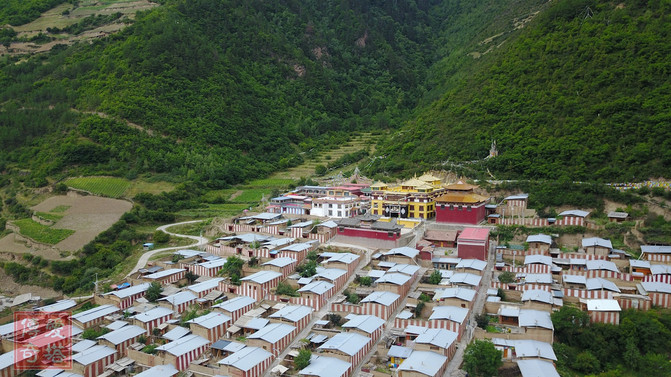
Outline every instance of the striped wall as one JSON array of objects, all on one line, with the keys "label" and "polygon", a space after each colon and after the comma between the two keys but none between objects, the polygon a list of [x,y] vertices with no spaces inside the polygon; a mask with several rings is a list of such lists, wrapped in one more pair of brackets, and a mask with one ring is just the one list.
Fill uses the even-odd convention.
[{"label": "striped wall", "polygon": [[180,314],[187,310],[190,306],[195,304],[197,299],[193,299],[183,303],[181,303],[178,305],[174,305],[169,302],[165,301],[161,303],[164,305],[159,305],[165,307],[172,309],[175,312]]},{"label": "striped wall", "polygon": [[661,262],[667,264],[671,263],[671,254],[650,253],[645,253],[644,255],[646,259],[647,260],[653,262]]},{"label": "striped wall", "polygon": [[551,266],[546,265],[542,264],[529,264],[524,267],[517,267],[507,266],[502,268],[503,271],[507,271],[515,273],[526,273],[537,274],[535,273],[544,274],[551,273]]},{"label": "striped wall", "polygon": [[549,291],[551,291],[551,285],[547,284],[508,284],[495,281],[491,281],[491,288],[499,288],[507,290],[512,290],[523,291],[535,289]]},{"label": "striped wall", "polygon": [[656,292],[649,292],[648,296],[649,296],[652,305],[665,308],[671,308],[671,294],[662,293]]},{"label": "striped wall", "polygon": [[[83,367],[84,377],[96,377],[100,375],[104,372],[106,366],[113,364],[116,360],[116,352],[106,357],[91,363]],[[74,368],[75,370],[81,368]],[[76,361],[75,364],[79,364]]]},{"label": "striped wall", "polygon": [[602,312],[592,311],[591,312],[587,311],[590,317],[590,321],[593,323],[597,322],[602,323],[607,323],[617,325],[619,325],[619,321],[620,313],[618,312],[605,312],[607,311]]},{"label": "striped wall", "polygon": [[586,299],[613,299],[613,292],[605,290],[592,290],[574,289],[564,288],[563,292],[565,296],[581,298]]},{"label": "striped wall", "polygon": [[456,322],[445,320],[429,320],[409,319],[405,319],[395,318],[394,323],[394,328],[404,329],[411,325],[424,327],[431,328],[439,328],[449,330],[454,332],[458,334],[457,342],[461,339],[465,325],[465,321],[463,325]]},{"label": "striped wall", "polygon": [[148,322],[142,322],[138,320],[134,320],[134,324],[135,324],[146,329],[148,334],[151,334],[153,329],[154,328],[167,321],[171,318],[172,314],[170,314],[153,320]]},{"label": "striped wall", "polygon": [[199,347],[175,358],[173,355],[167,354],[166,359],[174,359],[174,364],[177,370],[182,371],[186,370],[191,362],[199,357],[209,348],[209,343]]},{"label": "striped wall", "polygon": [[278,235],[280,234],[278,226],[251,225],[243,224],[224,224],[223,226],[228,232],[243,233],[265,233],[273,235]]},{"label": "striped wall", "polygon": [[269,368],[273,360],[272,356],[260,362],[248,371],[242,372],[243,371],[237,372],[238,370],[229,366],[229,374],[233,376],[252,377],[258,377],[262,376],[265,370]]},{"label": "striped wall", "polygon": [[335,303],[331,304],[331,312],[341,312],[362,315],[374,315],[387,321],[396,308],[401,298],[399,298],[391,306],[386,306],[378,303],[368,302],[360,304]]},{"label": "striped wall", "polygon": [[[294,329],[293,331],[280,339],[274,343],[271,343],[262,339],[248,339],[247,342],[248,345],[266,349],[266,351],[270,352],[273,356],[277,357],[291,342],[298,332],[298,329]],[[268,347],[264,347],[265,344]]]},{"label": "striped wall", "polygon": [[[0,371],[0,377],[15,377],[17,374],[14,369],[13,365],[9,365],[9,366],[5,368]],[[14,352],[12,351],[11,351],[9,352]]]},{"label": "striped wall", "polygon": [[275,288],[283,278],[282,276],[278,276],[278,277],[262,285],[247,281],[243,281],[242,284],[238,287],[237,294],[246,296],[254,298],[256,301],[260,302],[266,297],[271,294],[271,290]]},{"label": "striped wall", "polygon": [[650,299],[642,299],[632,298],[620,296],[615,296],[615,298],[618,302],[622,310],[630,309],[645,310],[650,310],[653,304],[653,300],[652,297],[647,297]]},{"label": "striped wall", "polygon": [[226,331],[228,327],[233,323],[229,320],[230,321],[225,322],[220,325],[216,326],[212,328],[207,328],[195,323],[190,323],[190,328],[193,334],[198,335],[209,340],[210,342],[214,342],[226,335]]},{"label": "striped wall", "polygon": [[248,305],[236,310],[232,312],[227,311],[223,310],[220,308],[213,308],[213,309],[223,313],[231,317],[231,322],[233,323],[248,311],[254,308],[255,304],[256,303],[252,303]]},{"label": "striped wall", "polygon": [[644,277],[643,277],[642,281],[645,282],[659,282],[664,283],[671,284],[671,275],[648,275]]},{"label": "striped wall", "polygon": [[562,253],[560,254],[561,258],[586,259],[584,260],[606,260],[610,259],[607,256],[603,255],[588,254],[582,253]]},{"label": "striped wall", "polygon": [[633,279],[632,274],[628,273],[623,273],[605,270],[592,270],[588,271],[582,270],[571,270],[570,274],[575,275],[584,276],[587,278],[597,278],[595,277],[617,279],[627,281],[632,281]]},{"label": "striped wall", "polygon": [[144,281],[151,282],[155,281],[163,284],[167,284],[176,282],[184,278],[186,272],[187,271],[183,270],[176,273],[163,277],[159,279],[151,279],[143,278]]},{"label": "striped wall", "polygon": [[206,268],[205,266],[197,265],[192,265],[191,267],[190,265],[191,272],[199,276],[216,277],[218,272],[224,267],[220,266],[215,268]]},{"label": "striped wall", "polygon": [[534,227],[559,226],[586,226],[590,228],[591,224],[585,222],[585,219],[581,217],[567,216],[561,219],[556,220],[554,224],[550,224],[547,219],[543,218],[520,218],[516,217],[512,218],[496,218],[496,224],[505,225],[521,225]]},{"label": "striped wall", "polygon": [[[524,257],[528,255],[544,255],[549,256],[549,250],[535,249],[531,249],[526,250],[501,249],[500,248],[501,252],[504,256],[509,256]],[[498,249],[497,252],[499,251]]]},{"label": "striped wall", "polygon": [[115,304],[120,310],[124,310],[132,306],[135,302],[138,299],[145,296],[146,292],[147,291],[143,292],[137,293],[136,294],[120,299],[117,296],[111,295],[108,297],[117,304]]},{"label": "striped wall", "polygon": [[313,309],[318,310],[325,305],[326,299],[323,295],[320,300],[311,299],[306,297],[290,297],[271,294],[267,296],[266,300],[270,301],[287,303],[312,307]]}]

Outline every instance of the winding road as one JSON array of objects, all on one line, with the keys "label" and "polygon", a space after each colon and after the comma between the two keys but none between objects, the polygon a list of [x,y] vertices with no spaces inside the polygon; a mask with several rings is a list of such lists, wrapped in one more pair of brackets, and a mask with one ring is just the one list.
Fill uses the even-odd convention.
[{"label": "winding road", "polygon": [[128,273],[126,277],[129,277],[140,269],[144,267],[152,256],[158,253],[165,251],[182,249],[190,247],[198,247],[206,244],[210,241],[207,238],[198,236],[186,235],[169,232],[167,229],[174,226],[196,223],[204,221],[205,220],[193,220],[191,221],[187,221],[159,226],[157,229],[163,231],[172,236],[192,239],[197,242],[190,245],[186,245],[175,247],[171,247],[151,250],[142,255],[133,269]]}]

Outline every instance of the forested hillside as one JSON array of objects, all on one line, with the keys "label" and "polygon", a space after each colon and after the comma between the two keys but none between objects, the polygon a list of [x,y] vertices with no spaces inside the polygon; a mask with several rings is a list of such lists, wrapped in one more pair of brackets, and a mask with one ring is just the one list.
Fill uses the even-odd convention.
[{"label": "forested hillside", "polygon": [[47,178],[76,174],[108,174],[134,177],[140,174],[161,174],[175,180],[187,179],[205,181],[212,187],[221,187],[300,163],[305,153],[344,142],[352,131],[394,128],[407,118],[428,91],[443,84],[443,78],[429,78],[429,68],[441,58],[472,43],[475,37],[497,23],[485,23],[524,6],[542,1],[517,1],[513,7],[491,1],[375,1],[367,2],[279,1],[165,0],[163,6],[138,14],[135,23],[120,33],[94,42],[54,48],[50,53],[29,58],[5,57],[0,75],[0,146],[9,153],[0,156],[0,165],[31,170],[25,182],[36,187],[47,184]]},{"label": "forested hillside", "polygon": [[[671,27],[671,4],[667,1],[624,1],[565,0],[554,2],[531,21],[517,38],[491,53],[497,56],[476,69],[436,101],[422,110],[398,132],[392,134],[377,151],[385,158],[377,160],[371,171],[406,175],[438,165],[453,166],[461,161],[482,160],[461,165],[480,172],[488,169],[498,178],[539,178],[581,180],[638,180],[671,175],[671,82]],[[482,161],[488,154],[492,139],[497,141],[500,157]]]}]

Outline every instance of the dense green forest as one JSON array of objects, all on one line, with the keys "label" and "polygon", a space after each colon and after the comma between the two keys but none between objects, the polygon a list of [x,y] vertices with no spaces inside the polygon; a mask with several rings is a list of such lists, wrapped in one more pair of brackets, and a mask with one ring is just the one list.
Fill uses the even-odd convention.
[{"label": "dense green forest", "polygon": [[[671,99],[670,61],[671,5],[668,1],[626,1],[565,0],[554,2],[532,20],[518,37],[491,53],[496,56],[446,92],[441,98],[422,110],[398,132],[391,135],[377,153],[386,158],[378,159],[370,171],[408,175],[445,162],[448,167],[466,160],[481,160],[471,165],[482,171],[488,169],[498,178],[544,178],[592,181],[597,180],[639,181],[650,177],[671,176],[671,112],[668,105]],[[496,140],[500,153],[499,157],[482,161],[488,154],[491,141]]]},{"label": "dense green forest", "polygon": [[4,0],[0,2],[0,25],[9,24],[13,26],[23,25],[36,19],[44,12],[60,4],[67,2],[69,0]]}]

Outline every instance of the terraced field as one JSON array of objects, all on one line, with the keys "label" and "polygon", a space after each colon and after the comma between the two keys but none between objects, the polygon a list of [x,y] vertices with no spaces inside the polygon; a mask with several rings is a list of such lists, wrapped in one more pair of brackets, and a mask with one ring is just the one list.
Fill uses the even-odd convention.
[{"label": "terraced field", "polygon": [[[356,136],[340,148],[335,150],[324,151],[315,158],[307,161],[300,165],[286,170],[277,172],[270,177],[272,179],[289,179],[296,180],[302,177],[311,177],[315,175],[315,167],[318,165],[328,165],[329,162],[334,161],[346,154],[356,152],[363,149],[370,148],[371,153],[375,151],[375,146],[380,136],[369,133],[365,133]],[[354,167],[355,164],[348,166],[336,170],[340,171],[345,171]]]}]

